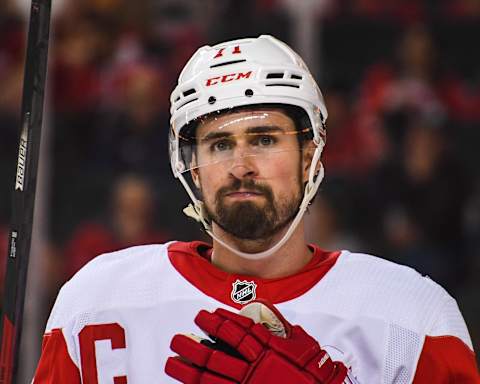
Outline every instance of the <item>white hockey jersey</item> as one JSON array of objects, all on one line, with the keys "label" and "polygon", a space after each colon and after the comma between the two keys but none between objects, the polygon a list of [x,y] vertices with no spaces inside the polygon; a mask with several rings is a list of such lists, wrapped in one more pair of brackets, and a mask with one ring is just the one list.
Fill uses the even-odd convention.
[{"label": "white hockey jersey", "polygon": [[345,251],[330,253],[313,246],[314,256],[309,264],[296,274],[278,279],[265,279],[228,273],[216,268],[208,260],[210,246],[200,242],[185,243],[175,242],[163,245],[151,245],[135,247],[97,257],[83,268],[61,289],[47,324],[41,356],[33,384],[163,384],[177,382],[163,373],[167,357],[173,355],[168,346],[175,333],[199,333],[192,320],[200,309],[214,310],[219,307],[238,308],[257,297],[272,301],[291,324],[299,324],[329,352],[334,360],[342,360],[362,384],[383,383],[387,384],[480,383],[472,346],[465,323],[455,301],[439,285],[410,268],[398,265],[373,256]]}]

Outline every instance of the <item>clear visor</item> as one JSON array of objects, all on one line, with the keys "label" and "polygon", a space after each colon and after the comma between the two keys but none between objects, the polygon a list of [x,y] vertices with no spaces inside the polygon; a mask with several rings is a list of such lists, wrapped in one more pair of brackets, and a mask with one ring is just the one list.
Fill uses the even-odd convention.
[{"label": "clear visor", "polygon": [[192,122],[180,132],[178,138],[179,157],[177,161],[181,163],[179,171],[184,172],[203,167],[216,165],[231,166],[236,162],[242,161],[254,157],[259,160],[271,161],[287,152],[299,152],[303,138],[312,137],[312,129],[308,127],[297,127],[294,121],[286,114],[280,110],[272,109],[265,110],[225,112],[217,115],[213,114],[199,118]]}]

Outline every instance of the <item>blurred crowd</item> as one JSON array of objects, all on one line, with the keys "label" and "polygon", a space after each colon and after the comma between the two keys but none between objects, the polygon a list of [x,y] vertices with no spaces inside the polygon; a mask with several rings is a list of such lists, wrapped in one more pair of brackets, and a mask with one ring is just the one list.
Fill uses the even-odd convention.
[{"label": "blurred crowd", "polygon": [[[480,31],[480,1],[474,0],[327,0],[317,16],[319,36],[318,60],[322,69],[318,77],[329,111],[327,145],[324,154],[326,178],[308,216],[310,240],[327,249],[345,248],[372,253],[411,266],[440,283],[458,300],[478,349],[480,338],[480,190],[479,152],[476,145],[480,140],[480,52],[477,48]],[[47,116],[50,127],[49,199],[48,258],[51,262],[45,304],[46,314],[59,286],[95,255],[132,245],[178,239],[207,238],[180,213],[188,198],[172,176],[168,158],[169,96],[182,65],[199,46],[228,39],[270,33],[292,44],[295,25],[284,0],[220,0],[190,1],[64,0],[59,3],[52,26],[52,41],[49,60],[49,96]],[[0,9],[0,125],[0,247],[6,253],[6,232],[10,211],[10,193],[17,148],[17,135],[23,75],[26,21],[15,0],[8,0]]]}]

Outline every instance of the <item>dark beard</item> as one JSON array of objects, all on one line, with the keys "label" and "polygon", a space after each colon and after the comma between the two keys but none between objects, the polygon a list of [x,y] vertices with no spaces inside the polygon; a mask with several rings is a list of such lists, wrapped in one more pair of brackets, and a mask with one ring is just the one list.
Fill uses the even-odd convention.
[{"label": "dark beard", "polygon": [[[216,205],[215,213],[206,205],[207,212],[214,222],[227,232],[237,238],[249,240],[269,239],[285,227],[292,221],[298,211],[301,200],[299,196],[295,199],[278,207],[275,206],[273,191],[269,186],[256,183],[251,179],[240,180],[235,178],[230,186],[220,188],[217,192],[215,197]],[[225,203],[225,198],[226,194],[240,190],[245,189],[256,192],[261,193],[266,201],[262,206],[251,201],[237,202],[227,205]]]}]

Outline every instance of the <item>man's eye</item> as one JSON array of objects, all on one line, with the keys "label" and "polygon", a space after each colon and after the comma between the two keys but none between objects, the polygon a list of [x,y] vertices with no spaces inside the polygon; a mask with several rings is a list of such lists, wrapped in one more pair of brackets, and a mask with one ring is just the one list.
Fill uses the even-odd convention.
[{"label": "man's eye", "polygon": [[274,144],[275,144],[276,140],[271,136],[261,136],[255,141],[257,142],[256,144],[260,146],[270,146]]},{"label": "man's eye", "polygon": [[214,152],[220,152],[228,150],[231,148],[231,143],[225,140],[221,140],[216,142],[211,145],[211,151]]}]

